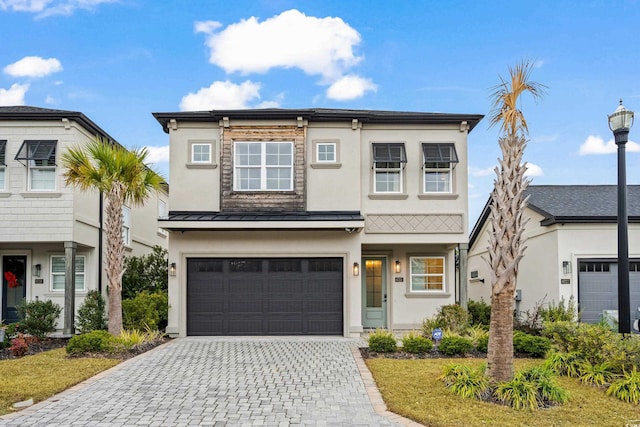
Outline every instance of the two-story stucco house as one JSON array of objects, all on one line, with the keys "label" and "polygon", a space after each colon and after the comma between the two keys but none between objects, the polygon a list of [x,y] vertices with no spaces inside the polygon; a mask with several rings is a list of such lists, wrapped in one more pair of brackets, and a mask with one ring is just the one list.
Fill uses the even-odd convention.
[{"label": "two-story stucco house", "polygon": [[[69,147],[82,145],[97,135],[113,140],[106,132],[80,112],[22,106],[0,108],[0,253],[2,273],[2,289],[0,309],[0,319],[6,323],[17,321],[16,306],[24,300],[51,300],[65,307],[65,284],[72,278],[65,271],[65,266],[72,266],[75,259],[75,297],[70,299],[75,308],[80,306],[88,290],[99,289],[106,294],[106,279],[103,272],[102,246],[104,248],[103,225],[103,201],[99,192],[83,192],[75,188],[66,186],[60,161],[61,155]],[[144,207],[130,206],[124,209],[125,228],[123,232],[128,255],[140,255],[150,252],[154,245],[167,246],[167,233],[158,228],[157,217],[166,213],[168,193],[153,194]],[[62,329],[64,313],[57,325]]]},{"label": "two-story stucco house", "polygon": [[153,113],[170,137],[170,173],[172,185],[168,217],[160,220],[161,226],[170,231],[169,260],[172,269],[169,284],[170,306],[168,332],[177,335],[241,335],[320,334],[354,336],[369,328],[409,329],[419,327],[425,317],[433,315],[440,306],[456,302],[456,247],[467,242],[467,135],[481,119],[482,115],[329,109],[262,109]]}]

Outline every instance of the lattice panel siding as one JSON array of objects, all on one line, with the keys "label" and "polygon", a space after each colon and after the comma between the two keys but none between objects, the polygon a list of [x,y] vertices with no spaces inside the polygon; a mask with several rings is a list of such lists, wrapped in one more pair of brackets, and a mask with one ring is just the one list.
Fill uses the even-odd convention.
[{"label": "lattice panel siding", "polygon": [[424,234],[441,233],[464,233],[463,220],[462,214],[433,214],[415,215],[381,214],[379,215],[367,215],[365,219],[365,231],[372,234],[379,233],[420,233]]}]

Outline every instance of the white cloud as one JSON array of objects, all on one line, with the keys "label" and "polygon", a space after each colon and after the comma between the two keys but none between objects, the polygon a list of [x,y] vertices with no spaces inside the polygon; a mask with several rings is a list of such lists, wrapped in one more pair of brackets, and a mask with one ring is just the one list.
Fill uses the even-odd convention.
[{"label": "white cloud", "polygon": [[254,73],[265,73],[273,68],[298,68],[310,75],[321,75],[328,83],[339,79],[346,71],[360,62],[363,57],[356,56],[353,50],[361,41],[360,34],[341,19],[336,17],[317,18],[306,15],[297,10],[292,9],[260,22],[255,16],[230,25],[218,32],[213,31],[219,27],[216,22],[196,22],[196,30],[207,34],[206,43],[210,49],[210,62],[224,69],[227,73],[238,72],[243,74]]},{"label": "white cloud", "polygon": [[474,177],[482,177],[492,175],[496,174],[494,173],[495,166],[482,169],[477,167],[469,166],[468,169],[469,175],[473,176]]},{"label": "white cloud", "polygon": [[8,89],[0,88],[0,106],[8,106],[25,105],[25,101],[24,97],[29,88],[29,84],[14,84]]},{"label": "white cloud", "polygon": [[99,4],[114,3],[121,1],[119,0],[0,0],[0,10],[7,11],[35,13],[37,18],[42,18],[55,15],[70,16],[78,9],[90,11],[94,11]]},{"label": "white cloud", "polygon": [[194,33],[202,33],[210,35],[216,30],[222,26],[221,22],[213,21],[196,21],[194,24]]},{"label": "white cloud", "polygon": [[49,95],[45,98],[45,103],[48,104],[56,104],[57,102],[57,100],[53,97]]},{"label": "white cloud", "polygon": [[144,162],[151,163],[156,163],[169,162],[169,145],[165,146],[160,146],[162,147],[154,146],[146,146],[148,153],[148,155]]},{"label": "white cloud", "polygon": [[39,77],[43,77],[56,72],[62,71],[62,66],[59,60],[55,58],[50,58],[46,59],[36,56],[27,56],[14,63],[5,66],[3,70],[5,74],[7,74],[13,77],[31,77],[35,78]]},{"label": "white cloud", "polygon": [[[590,135],[580,147],[579,150],[579,155],[599,155],[617,153],[617,148],[614,139],[611,139],[605,143],[602,137]],[[640,145],[630,140],[626,145],[626,151],[633,152],[640,152]]]},{"label": "white cloud", "polygon": [[0,9],[4,10],[8,10],[20,12],[40,12],[46,8],[48,4],[52,3],[53,0],[0,0]]},{"label": "white cloud", "polygon": [[535,164],[527,162],[529,163],[526,164],[527,168],[527,172],[526,170],[525,175],[527,177],[533,177],[541,176],[545,175],[541,167]]},{"label": "white cloud", "polygon": [[361,97],[368,91],[377,91],[377,86],[371,80],[355,75],[348,75],[341,78],[335,82],[327,89],[326,94],[329,99],[340,101],[350,100]]},{"label": "white cloud", "polygon": [[218,109],[239,109],[248,108],[249,101],[260,98],[260,84],[248,80],[238,85],[228,81],[217,81],[213,83],[208,87],[202,88],[195,93],[190,93],[182,98],[180,105],[180,110],[185,111],[192,111]]}]

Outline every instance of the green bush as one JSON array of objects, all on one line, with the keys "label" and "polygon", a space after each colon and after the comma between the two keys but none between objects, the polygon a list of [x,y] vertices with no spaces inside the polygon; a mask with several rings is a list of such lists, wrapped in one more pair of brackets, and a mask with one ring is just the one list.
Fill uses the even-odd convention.
[{"label": "green bush", "polygon": [[577,310],[575,300],[573,296],[571,296],[566,306],[563,297],[557,305],[552,301],[545,309],[544,307],[540,309],[540,315],[544,322],[571,321],[577,320]]},{"label": "green bush", "polygon": [[476,345],[476,351],[484,353],[487,353],[488,349],[488,345],[489,337],[488,335],[486,336],[478,339]]},{"label": "green bush", "polygon": [[62,309],[59,305],[54,303],[50,300],[45,301],[35,300],[18,305],[17,309],[21,331],[31,335],[39,339],[46,337],[48,333],[55,331],[55,326]]},{"label": "green bush", "polygon": [[612,368],[612,364],[608,362],[594,365],[587,361],[583,361],[579,366],[579,378],[582,383],[595,386],[602,386],[610,382],[614,375]]},{"label": "green bush", "polygon": [[126,299],[122,301],[123,311],[123,326],[125,329],[152,330],[159,330],[166,326],[166,322],[168,317],[168,294],[165,292],[150,293],[146,291],[142,291],[131,299]]},{"label": "green bush", "polygon": [[545,337],[531,335],[520,332],[515,332],[513,339],[513,344],[515,352],[519,353],[523,353],[535,358],[540,358],[544,357],[551,347],[551,343],[549,339]]},{"label": "green bush", "polygon": [[17,336],[20,331],[19,323],[11,323],[4,326],[0,321],[0,329],[5,330],[4,340],[0,342],[0,349],[9,347],[11,344],[11,340]]},{"label": "green bush", "polygon": [[566,403],[568,400],[568,393],[557,384],[553,378],[551,372],[543,368],[534,367],[527,370],[520,372],[515,375],[513,380],[503,383],[498,384],[494,392],[494,394],[497,400],[516,409],[536,409],[540,407]]},{"label": "green bush", "polygon": [[394,335],[390,332],[384,329],[376,329],[376,331],[370,334],[368,338],[368,345],[370,350],[375,352],[382,353],[394,352],[397,351],[397,343]]},{"label": "green bush", "polygon": [[431,337],[432,331],[436,328],[438,328],[460,334],[464,332],[469,327],[469,313],[458,304],[452,304],[450,305],[441,306],[438,312],[433,318],[428,318],[423,321],[423,335],[426,337]]},{"label": "green bush", "polygon": [[412,331],[404,336],[402,340],[402,349],[409,353],[427,353],[431,351],[433,344],[431,340],[426,338]]},{"label": "green bush", "polygon": [[581,364],[584,362],[578,352],[560,352],[552,350],[548,353],[544,363],[544,367],[559,375],[562,375],[572,377],[579,377]]},{"label": "green bush", "polygon": [[456,394],[464,398],[471,398],[479,400],[485,400],[491,393],[489,379],[484,375],[484,366],[477,370],[473,370],[467,366],[454,364],[446,366],[443,374],[439,379],[444,381],[447,386]]},{"label": "green bush", "polygon": [[125,272],[122,279],[122,299],[132,299],[139,293],[143,291],[150,293],[159,293],[168,291],[168,269],[167,250],[155,245],[152,253],[147,255],[138,257],[133,256],[125,258]]},{"label": "green bush", "polygon": [[116,338],[111,335],[106,331],[102,330],[95,330],[88,333],[73,336],[67,345],[66,350],[67,353],[73,355],[79,355],[87,353],[110,352],[114,351],[116,344]]},{"label": "green bush", "polygon": [[83,303],[78,311],[77,321],[76,326],[79,332],[86,333],[95,330],[107,330],[107,319],[105,310],[106,306],[105,300],[101,293],[97,290],[90,290],[87,294]]},{"label": "green bush", "polygon": [[619,399],[625,402],[632,403],[638,405],[640,402],[640,374],[634,365],[630,373],[625,373],[623,378],[611,384],[606,393]]},{"label": "green bush", "polygon": [[471,340],[463,337],[457,336],[445,336],[439,343],[438,347],[438,351],[443,354],[448,356],[461,355],[467,354],[473,350],[473,344]]},{"label": "green bush", "polygon": [[467,308],[469,315],[469,320],[471,325],[480,325],[489,326],[490,324],[491,306],[482,299],[479,301],[469,300],[467,304]]}]

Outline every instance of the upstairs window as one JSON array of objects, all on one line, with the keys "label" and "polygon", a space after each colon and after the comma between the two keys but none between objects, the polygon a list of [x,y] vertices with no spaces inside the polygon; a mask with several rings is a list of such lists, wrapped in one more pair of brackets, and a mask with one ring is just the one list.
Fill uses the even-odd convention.
[{"label": "upstairs window", "polygon": [[50,191],[55,190],[56,178],[56,166],[55,161],[57,141],[43,141],[37,140],[31,141],[25,140],[21,146],[15,159],[19,161],[25,162],[28,169],[28,189],[31,191]]},{"label": "upstairs window", "polygon": [[122,210],[123,218],[123,224],[122,231],[123,241],[126,246],[131,246],[131,210],[128,206],[123,206]]},{"label": "upstairs window", "polygon": [[191,146],[192,151],[191,154],[191,163],[212,163],[212,144],[206,143],[193,143]]},{"label": "upstairs window", "polygon": [[[51,289],[54,291],[64,291],[65,287],[65,256],[51,256]],[[76,256],[75,261],[75,289],[78,291],[85,291],[85,256]]]},{"label": "upstairs window", "polygon": [[239,191],[293,191],[293,142],[263,142],[235,142],[234,147],[234,190]]},{"label": "upstairs window", "polygon": [[336,143],[326,143],[316,143],[316,161],[319,163],[336,163]]},{"label": "upstairs window", "polygon": [[453,143],[422,143],[424,159],[424,193],[452,193],[452,170],[458,162],[457,154]]},{"label": "upstairs window", "polygon": [[402,170],[407,161],[404,143],[373,143],[374,193],[401,193],[403,190]]},{"label": "upstairs window", "polygon": [[6,147],[6,140],[0,140],[0,191],[6,190],[5,189],[5,175],[6,163],[5,159]]}]

